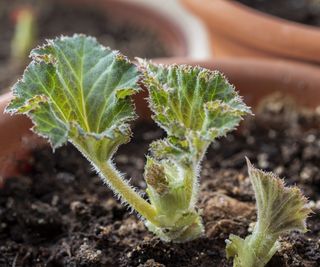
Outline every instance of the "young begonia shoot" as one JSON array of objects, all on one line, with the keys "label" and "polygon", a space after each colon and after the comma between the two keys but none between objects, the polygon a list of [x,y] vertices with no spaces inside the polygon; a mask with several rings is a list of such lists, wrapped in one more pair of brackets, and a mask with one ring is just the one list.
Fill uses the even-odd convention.
[{"label": "young begonia shoot", "polygon": [[[63,37],[48,41],[45,46],[34,49],[31,53],[32,61],[26,69],[22,79],[13,86],[14,98],[6,109],[8,113],[27,114],[34,123],[33,131],[48,139],[54,150],[69,141],[90,161],[102,178],[118,196],[140,214],[145,220],[147,227],[165,241],[184,242],[198,237],[203,231],[201,219],[196,209],[200,163],[206,150],[212,141],[236,127],[244,115],[251,112],[221,73],[200,68],[182,65],[163,66],[141,61],[143,73],[123,55],[102,46],[93,38],[75,34],[73,37]],[[153,118],[168,134],[167,138],[152,143],[145,169],[145,178],[148,186],[147,190],[149,201],[142,198],[113,165],[112,158],[119,145],[126,143],[130,140],[131,132],[129,124],[136,116],[131,96],[139,92],[141,78],[149,91],[150,106],[154,114]]]},{"label": "young begonia shoot", "polygon": [[226,254],[227,252],[227,258],[234,257],[233,267],[261,267],[265,266],[276,252],[280,245],[278,241],[279,237],[284,234],[293,230],[297,230],[302,232],[306,232],[306,218],[311,211],[307,206],[307,200],[302,194],[300,190],[296,187],[285,187],[283,181],[272,173],[267,173],[253,167],[249,160],[247,160],[249,175],[255,194],[257,209],[257,220],[252,234],[243,239],[232,234],[227,241]]},{"label": "young begonia shoot", "polygon": [[217,138],[223,136],[237,126],[243,115],[250,113],[250,109],[245,105],[232,86],[220,72],[184,65],[155,65],[149,62],[139,60],[145,71],[144,82],[149,91],[149,104],[153,114],[153,118],[159,126],[163,128],[168,135],[165,139],[156,141],[151,144],[151,154],[148,158],[145,175],[146,181],[148,186],[147,191],[150,200],[157,212],[158,225],[147,223],[149,229],[166,240],[174,239],[183,241],[196,238],[204,231],[201,219],[196,207],[198,196],[198,181],[201,161],[209,145]]}]

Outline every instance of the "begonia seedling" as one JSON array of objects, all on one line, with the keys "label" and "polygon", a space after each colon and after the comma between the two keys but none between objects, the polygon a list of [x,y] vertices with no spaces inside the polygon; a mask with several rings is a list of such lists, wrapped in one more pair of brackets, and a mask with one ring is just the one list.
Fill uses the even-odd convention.
[{"label": "begonia seedling", "polygon": [[[124,56],[100,45],[94,38],[76,34],[72,37],[63,37],[48,41],[45,46],[34,49],[31,53],[32,61],[26,69],[22,78],[13,87],[13,99],[5,111],[14,114],[27,114],[34,123],[33,131],[48,139],[54,150],[69,141],[89,160],[101,177],[120,198],[143,217],[148,228],[165,241],[183,242],[199,237],[203,231],[201,218],[196,208],[198,195],[200,164],[207,149],[212,142],[235,128],[245,114],[250,113],[250,109],[246,106],[232,86],[221,73],[202,68],[183,65],[157,65],[141,60],[138,66],[132,63]],[[114,154],[119,146],[130,141],[131,136],[130,123],[136,116],[132,96],[140,91],[141,80],[149,92],[149,103],[154,114],[153,119],[167,132],[167,138],[152,142],[145,169],[148,200],[139,195],[116,168],[113,159]]]}]

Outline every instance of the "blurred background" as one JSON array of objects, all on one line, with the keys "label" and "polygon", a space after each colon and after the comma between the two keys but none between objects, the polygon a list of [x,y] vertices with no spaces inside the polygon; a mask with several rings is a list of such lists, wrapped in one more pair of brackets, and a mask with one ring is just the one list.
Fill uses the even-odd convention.
[{"label": "blurred background", "polygon": [[208,40],[205,28],[201,22],[181,5],[178,1],[158,1],[136,0],[120,1],[60,0],[0,0],[0,22],[1,26],[0,51],[0,88],[3,93],[21,73],[28,61],[28,56],[31,48],[44,43],[46,39],[62,35],[71,35],[75,33],[82,33],[94,36],[103,44],[120,51],[131,58],[137,57],[148,58],[159,58],[176,56],[180,57],[189,56],[193,58],[207,58],[210,54]]},{"label": "blurred background", "polygon": [[[154,59],[163,63],[183,63],[197,65],[222,71],[241,93],[248,104],[254,108],[266,96],[275,92],[290,95],[299,105],[314,108],[320,105],[320,30],[320,0],[160,0],[156,1],[144,0],[0,0],[0,96],[0,126],[8,130],[0,133],[1,158],[7,160],[8,151],[12,151],[14,146],[20,149],[22,136],[30,132],[30,121],[6,115],[2,112],[11,96],[9,89],[22,74],[25,67],[30,61],[29,55],[32,48],[44,44],[45,40],[59,36],[80,33],[94,36],[104,45],[120,51],[132,59],[136,57]],[[145,102],[137,107],[140,118],[149,118],[150,113]]]},{"label": "blurred background", "polygon": [[320,0],[166,0],[160,1],[138,0],[0,0],[0,25],[1,29],[0,46],[0,91],[4,92],[21,73],[25,66],[29,61],[28,56],[31,48],[44,43],[46,38],[53,38],[62,34],[69,35],[76,33],[82,33],[94,36],[103,44],[120,51],[131,58],[137,57],[148,58],[184,58],[200,60],[208,60],[214,58],[264,58],[287,59],[305,63],[320,64],[320,32],[317,28],[320,24]]}]

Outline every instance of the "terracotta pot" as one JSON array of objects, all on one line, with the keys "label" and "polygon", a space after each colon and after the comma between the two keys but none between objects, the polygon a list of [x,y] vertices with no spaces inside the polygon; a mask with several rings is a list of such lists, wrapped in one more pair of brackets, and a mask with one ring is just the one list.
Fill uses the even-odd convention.
[{"label": "terracotta pot", "polygon": [[133,22],[137,25],[151,29],[159,38],[164,44],[173,56],[186,56],[190,53],[186,37],[181,28],[168,17],[167,17],[153,9],[140,5],[134,4],[133,2],[117,0],[54,0],[54,1],[63,3],[63,5],[73,5],[82,6],[80,8],[93,7],[102,13],[110,13],[110,9],[114,20]]},{"label": "terracotta pot", "polygon": [[7,93],[7,94],[0,96],[0,148],[0,186],[1,184],[1,176],[12,175],[16,174],[19,170],[18,163],[21,159],[25,158],[29,149],[23,145],[24,141],[23,141],[27,136],[31,137],[31,133],[30,129],[32,125],[30,121],[24,116],[11,116],[7,114],[2,114],[11,97],[11,93]]},{"label": "terracotta pot", "polygon": [[180,0],[184,5],[203,20],[208,28],[213,52],[216,57],[276,57],[287,58],[316,63],[320,63],[320,30],[316,27],[309,26],[283,19],[260,12],[235,1],[223,0]]},{"label": "terracotta pot", "polygon": [[[294,63],[286,61],[246,59],[236,59],[238,60],[225,59],[210,61],[196,61],[183,58],[173,58],[157,60],[157,62],[166,64],[173,63],[183,63],[202,66],[211,69],[217,69],[223,72],[237,88],[247,104],[254,108],[264,97],[275,92],[280,92],[286,95],[290,95],[299,105],[311,108],[315,108],[320,105],[320,70],[316,67],[300,63]],[[32,135],[28,129],[31,127],[29,120],[22,116],[13,116],[3,115],[3,110],[12,95],[8,94],[0,97],[0,149],[0,174],[3,176],[9,176],[19,171],[17,161],[23,157],[34,144],[38,144],[39,139],[31,139]],[[145,99],[145,91],[144,94],[140,94],[137,99],[137,112],[146,120],[150,114]]]}]

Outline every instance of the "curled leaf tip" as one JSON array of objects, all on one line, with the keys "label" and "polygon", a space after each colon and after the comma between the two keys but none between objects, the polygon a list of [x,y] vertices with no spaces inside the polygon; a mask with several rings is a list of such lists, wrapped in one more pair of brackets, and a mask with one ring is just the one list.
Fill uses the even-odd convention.
[{"label": "curled leaf tip", "polygon": [[285,186],[284,181],[274,174],[270,172],[269,173],[255,168],[247,158],[249,176],[254,189],[257,202],[258,216],[258,220],[270,220],[268,230],[275,234],[281,234],[288,231],[295,230],[306,231],[306,218],[311,211],[307,206],[307,198],[304,196],[299,188],[295,186],[289,187]]},{"label": "curled leaf tip", "polygon": [[278,239],[282,235],[293,230],[297,230],[302,232],[306,232],[306,220],[311,211],[307,204],[307,200],[302,194],[298,187],[286,187],[284,181],[272,173],[265,172],[256,168],[251,164],[250,160],[246,157],[248,167],[249,177],[253,187],[256,199],[257,213],[258,217],[252,234],[243,239],[234,235],[230,235],[226,248],[227,257],[234,257],[234,267],[248,267],[265,266],[278,249],[279,245]]}]

